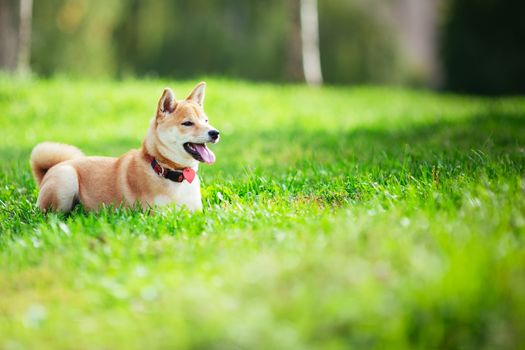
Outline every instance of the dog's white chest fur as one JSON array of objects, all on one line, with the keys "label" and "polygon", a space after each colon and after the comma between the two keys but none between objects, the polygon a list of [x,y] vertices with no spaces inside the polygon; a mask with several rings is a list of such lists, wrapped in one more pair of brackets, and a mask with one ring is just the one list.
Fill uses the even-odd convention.
[{"label": "dog's white chest fur", "polygon": [[202,210],[202,205],[200,189],[200,181],[197,175],[190,185],[186,180],[180,183],[172,182],[168,182],[168,190],[166,194],[155,196],[154,200],[154,204],[158,206],[162,206],[171,204],[175,204],[179,207],[185,206],[189,211],[198,211]]}]

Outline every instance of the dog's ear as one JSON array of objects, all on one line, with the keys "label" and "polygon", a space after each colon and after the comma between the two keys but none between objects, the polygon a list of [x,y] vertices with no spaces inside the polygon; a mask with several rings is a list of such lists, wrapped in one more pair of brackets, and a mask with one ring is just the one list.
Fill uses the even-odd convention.
[{"label": "dog's ear", "polygon": [[158,103],[157,112],[157,117],[164,116],[173,113],[177,105],[177,100],[176,102],[175,96],[173,92],[170,88],[165,88],[161,97]]},{"label": "dog's ear", "polygon": [[206,84],[205,82],[202,82],[198,83],[190,94],[186,99],[189,100],[193,101],[202,106],[204,101]]}]

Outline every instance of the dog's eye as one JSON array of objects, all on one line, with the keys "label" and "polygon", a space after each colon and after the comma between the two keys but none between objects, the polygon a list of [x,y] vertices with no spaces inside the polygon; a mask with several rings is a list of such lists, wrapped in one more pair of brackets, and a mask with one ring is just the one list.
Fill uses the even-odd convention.
[{"label": "dog's eye", "polygon": [[186,121],[181,124],[185,126],[190,126],[194,125],[194,123],[190,121]]}]

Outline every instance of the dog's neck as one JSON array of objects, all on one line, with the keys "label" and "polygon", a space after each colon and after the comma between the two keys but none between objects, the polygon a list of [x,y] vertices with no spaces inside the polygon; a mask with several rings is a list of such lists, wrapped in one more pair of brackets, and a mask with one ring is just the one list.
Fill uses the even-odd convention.
[{"label": "dog's neck", "polygon": [[141,151],[147,160],[149,156],[154,158],[163,166],[175,170],[182,170],[186,168],[192,168],[194,171],[198,171],[198,161],[194,160],[189,161],[185,159],[171,150],[159,140],[155,132],[155,121],[153,120],[150,125],[147,135],[143,142]]}]

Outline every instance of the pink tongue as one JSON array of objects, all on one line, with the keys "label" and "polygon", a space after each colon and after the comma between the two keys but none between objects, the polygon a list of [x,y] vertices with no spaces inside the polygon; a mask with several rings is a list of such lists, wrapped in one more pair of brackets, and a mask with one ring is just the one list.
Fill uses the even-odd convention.
[{"label": "pink tongue", "polygon": [[208,149],[205,145],[201,144],[194,144],[194,146],[196,150],[200,155],[205,162],[209,164],[214,163],[216,158],[215,157],[214,153]]}]

